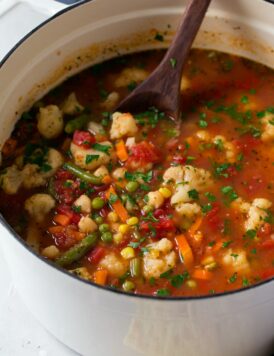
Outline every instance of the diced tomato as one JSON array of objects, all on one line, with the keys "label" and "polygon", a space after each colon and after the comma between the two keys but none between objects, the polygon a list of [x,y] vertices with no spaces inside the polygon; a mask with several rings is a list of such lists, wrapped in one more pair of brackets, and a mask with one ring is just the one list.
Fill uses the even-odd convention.
[{"label": "diced tomato", "polygon": [[218,203],[214,202],[213,204],[212,202],[212,208],[206,215],[206,219],[210,227],[214,230],[218,230],[222,228],[222,223],[220,217],[219,218],[220,207]]},{"label": "diced tomato", "polygon": [[172,138],[166,143],[166,147],[168,150],[172,150],[178,147],[179,141],[179,139],[177,138]]},{"label": "diced tomato", "polygon": [[257,235],[262,238],[265,238],[270,236],[272,231],[272,229],[271,224],[267,223],[264,223],[260,229],[258,231]]},{"label": "diced tomato", "polygon": [[88,258],[87,256],[89,262],[93,264],[98,264],[100,260],[104,257],[106,252],[104,248],[100,246],[99,246],[97,247],[96,247],[89,253]]},{"label": "diced tomato", "polygon": [[268,239],[264,241],[259,245],[264,249],[269,249],[274,248],[274,240],[270,239]]},{"label": "diced tomato", "polygon": [[140,229],[145,231],[149,231],[155,229],[156,229],[158,233],[161,231],[172,231],[175,227],[173,220],[169,219],[165,217],[166,218],[162,218],[157,222],[152,221],[150,222],[142,222],[140,225]]},{"label": "diced tomato", "polygon": [[77,241],[75,237],[71,232],[72,228],[73,229],[71,225],[67,226],[62,228],[59,232],[53,233],[53,236],[56,246],[62,250],[66,250],[73,246]]},{"label": "diced tomato", "polygon": [[254,137],[248,134],[241,136],[241,139],[235,140],[233,142],[236,146],[238,150],[242,152],[243,154],[247,155],[251,153],[253,149],[261,143],[260,139]]},{"label": "diced tomato", "polygon": [[156,147],[151,143],[146,141],[143,141],[131,147],[130,155],[129,160],[143,163],[144,164],[150,163],[154,163],[158,161],[160,157],[160,154]]},{"label": "diced tomato", "polygon": [[274,267],[272,267],[268,269],[261,273],[261,277],[262,279],[266,279],[274,276]]},{"label": "diced tomato", "polygon": [[174,162],[180,164],[185,164],[187,160],[187,158],[182,156],[174,156],[173,159]]},{"label": "diced tomato", "polygon": [[80,221],[81,217],[80,214],[75,213],[71,208],[70,206],[62,204],[63,205],[59,205],[56,210],[59,214],[63,214],[69,217],[70,218],[72,223],[76,224]]},{"label": "diced tomato", "polygon": [[89,132],[87,131],[83,131],[77,130],[74,132],[73,139],[73,143],[85,149],[89,149],[96,141],[94,136]]},{"label": "diced tomato", "polygon": [[73,175],[68,171],[63,169],[59,169],[56,173],[55,176],[56,180],[65,180],[72,179],[73,177]]}]

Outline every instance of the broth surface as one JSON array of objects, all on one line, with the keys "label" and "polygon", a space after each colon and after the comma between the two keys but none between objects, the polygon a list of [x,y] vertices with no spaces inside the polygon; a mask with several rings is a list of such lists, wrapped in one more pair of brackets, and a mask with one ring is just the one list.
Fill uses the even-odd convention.
[{"label": "broth surface", "polygon": [[1,173],[0,210],[12,227],[40,254],[85,279],[134,293],[162,296],[191,296],[211,294],[242,288],[274,276],[273,186],[274,160],[274,73],[271,69],[243,58],[214,51],[194,49],[190,54],[181,83],[182,123],[180,127],[155,108],[149,108],[147,112],[136,115],[128,113],[112,113],[116,105],[157,66],[164,54],[161,49],[121,57],[92,67],[71,78],[53,90],[21,117],[3,149],[3,168]]}]

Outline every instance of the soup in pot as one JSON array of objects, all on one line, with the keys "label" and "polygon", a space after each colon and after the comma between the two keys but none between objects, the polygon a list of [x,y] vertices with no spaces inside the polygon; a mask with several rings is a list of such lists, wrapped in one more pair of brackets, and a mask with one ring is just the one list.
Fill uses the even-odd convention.
[{"label": "soup in pot", "polygon": [[[180,127],[156,108],[150,108],[145,112],[136,114],[115,112],[115,106],[150,74],[163,57],[165,51],[157,50],[125,56],[96,65],[69,79],[50,92],[21,117],[2,150],[2,161],[0,201],[0,211],[17,233],[39,254],[80,277],[98,284],[132,293],[159,296],[192,296],[212,294],[243,288],[274,276],[274,231],[273,226],[274,174],[274,71],[262,65],[240,57],[213,51],[194,49],[190,54],[181,82],[181,104],[182,114]],[[172,61],[171,68],[177,65]]]}]

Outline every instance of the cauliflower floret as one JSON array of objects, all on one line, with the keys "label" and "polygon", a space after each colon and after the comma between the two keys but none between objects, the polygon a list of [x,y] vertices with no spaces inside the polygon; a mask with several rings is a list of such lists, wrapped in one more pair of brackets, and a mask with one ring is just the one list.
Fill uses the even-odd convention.
[{"label": "cauliflower floret", "polygon": [[245,222],[245,229],[246,231],[251,230],[256,230],[260,228],[264,223],[264,221],[268,214],[267,214],[266,210],[270,208],[272,204],[269,200],[262,198],[258,198],[253,200],[251,204],[245,201],[241,198],[237,198],[232,204],[233,208],[238,210],[245,215],[247,215],[247,218]]},{"label": "cauliflower floret", "polygon": [[84,108],[78,101],[76,96],[74,92],[72,92],[67,98],[63,104],[62,105],[62,110],[64,114],[73,115],[77,113],[81,112],[85,109]]},{"label": "cauliflower floret", "polygon": [[103,177],[109,175],[108,168],[107,170],[106,166],[103,165],[98,168],[96,170],[93,174],[98,177]]},{"label": "cauliflower floret", "polygon": [[55,202],[53,198],[48,194],[39,194],[39,193],[33,195],[25,201],[25,208],[31,217],[32,218],[38,223],[43,221],[48,213],[54,208],[55,204]]},{"label": "cauliflower floret", "polygon": [[158,191],[153,191],[155,192],[149,192],[147,195],[147,204],[154,207],[156,210],[164,204],[164,198],[162,194]]},{"label": "cauliflower floret", "polygon": [[41,171],[39,166],[35,164],[31,164],[29,163],[25,165],[22,171],[23,180],[23,184],[26,189],[29,189],[45,185],[47,181],[47,179],[54,175],[57,170],[63,163],[63,156],[57,150],[50,148],[47,155],[46,162],[49,168],[49,170],[45,172]]},{"label": "cauliflower floret", "polygon": [[90,233],[96,231],[98,227],[97,228],[97,224],[88,216],[84,216],[86,217],[81,217],[81,218],[78,224],[78,229],[79,227],[80,232],[86,233]]},{"label": "cauliflower floret", "polygon": [[250,208],[251,204],[245,201],[240,197],[238,198],[231,203],[231,206],[235,209],[237,209],[242,213],[246,214]]},{"label": "cauliflower floret", "polygon": [[125,144],[127,148],[130,148],[136,144],[136,142],[135,137],[128,137]]},{"label": "cauliflower floret", "polygon": [[108,111],[112,111],[116,105],[117,105],[120,98],[120,97],[119,93],[114,91],[109,94],[108,95],[105,101],[100,104],[101,106],[102,107]]},{"label": "cauliflower floret", "polygon": [[120,73],[119,77],[115,80],[114,85],[116,88],[124,87],[128,86],[130,83],[135,82],[140,82],[146,79],[148,75],[148,72],[145,70],[140,68],[134,67],[130,68],[126,68]]},{"label": "cauliflower floret", "polygon": [[199,213],[200,215],[201,210],[200,206],[196,203],[180,203],[176,205],[175,209],[181,216],[186,218],[190,220],[194,219]]},{"label": "cauliflower floret", "polygon": [[128,260],[123,259],[122,257],[118,256],[114,253],[109,253],[111,254],[107,254],[99,263],[99,266],[108,270],[108,271],[111,276],[118,277],[124,274],[126,271],[128,267]]},{"label": "cauliflower floret", "polygon": [[82,213],[87,213],[87,214],[91,212],[91,199],[86,195],[84,194],[82,195],[74,201],[74,206],[78,207],[80,208]]},{"label": "cauliflower floret", "polygon": [[254,199],[250,208],[247,214],[247,220],[245,223],[245,227],[247,231],[250,230],[256,230],[258,229],[264,224],[264,220],[267,216],[267,212],[265,210],[270,208],[272,204],[269,200],[261,198],[259,199]]},{"label": "cauliflower floret", "polygon": [[108,141],[103,142],[99,143],[104,146],[109,146],[110,148],[107,153],[99,151],[95,149],[84,149],[76,145],[72,142],[70,146],[70,149],[76,165],[82,168],[89,170],[93,170],[102,165],[108,164],[111,160],[113,155],[113,148],[112,144]]},{"label": "cauliflower floret", "polygon": [[38,130],[41,135],[47,139],[53,139],[59,136],[62,132],[64,124],[62,111],[60,110],[58,106],[54,105],[49,105],[43,108],[40,108],[39,113],[37,117],[38,122],[37,125]]},{"label": "cauliflower floret", "polygon": [[99,135],[105,135],[105,131],[102,125],[98,123],[91,121],[90,121],[87,126],[87,130],[89,131],[96,136]]},{"label": "cauliflower floret", "polygon": [[60,254],[60,252],[58,248],[54,245],[51,245],[47,247],[42,250],[41,253],[43,256],[49,259],[51,259],[53,260],[57,258]]},{"label": "cauliflower floret", "polygon": [[213,143],[218,146],[220,146],[220,150],[224,150],[226,157],[229,162],[234,162],[236,159],[237,152],[236,148],[234,144],[228,141],[227,141],[225,137],[220,135],[218,135],[213,138]]},{"label": "cauliflower floret", "polygon": [[[171,199],[171,204],[174,205],[174,204],[190,202],[192,199],[187,192],[194,189],[199,192],[208,187],[211,183],[211,177],[209,172],[201,168],[196,168],[192,166],[188,165],[189,166],[180,167],[183,173],[183,177],[181,182],[179,182]],[[164,180],[166,175],[167,170],[164,175]],[[180,168],[179,167],[172,167],[174,168]]]},{"label": "cauliflower floret", "polygon": [[[273,142],[274,140],[274,124],[273,126],[274,119],[274,115],[272,114],[268,114],[262,119],[262,123],[264,128],[264,130],[261,137],[262,141],[267,142]],[[270,123],[271,121],[272,123],[272,124]]]},{"label": "cauliflower floret", "polygon": [[166,170],[163,176],[164,182],[165,184],[175,181],[173,182],[179,183],[183,181],[184,175],[184,171],[182,166],[174,166],[176,167],[171,167]]},{"label": "cauliflower floret", "polygon": [[121,167],[117,168],[112,172],[112,177],[116,180],[120,180],[124,179],[126,171],[128,171],[125,168]]},{"label": "cauliflower floret", "polygon": [[112,125],[110,131],[110,135],[111,139],[117,139],[121,138],[125,136],[133,136],[137,133],[138,129],[137,125],[134,118],[133,117],[130,113],[125,113],[115,112],[112,116]]},{"label": "cauliflower floret", "polygon": [[50,148],[48,152],[47,159],[47,163],[50,168],[49,171],[43,173],[44,176],[48,178],[49,177],[53,176],[55,174],[59,167],[61,167],[64,162],[64,160],[62,154],[58,151],[56,149]]},{"label": "cauliflower floret", "polygon": [[19,171],[15,164],[5,169],[4,173],[0,176],[0,183],[2,188],[5,192],[7,194],[16,194],[23,182],[23,177],[21,171]]},{"label": "cauliflower floret", "polygon": [[152,277],[159,278],[161,274],[174,267],[176,263],[176,253],[172,250],[173,246],[171,241],[163,237],[161,240],[155,243],[150,244],[146,246],[148,248],[148,252],[145,253],[143,259],[143,270],[144,276],[148,279]]},{"label": "cauliflower floret", "polygon": [[45,185],[46,183],[46,177],[40,172],[40,168],[38,165],[34,164],[26,164],[23,169],[22,171],[23,181],[23,186],[27,189],[29,189]]},{"label": "cauliflower floret", "polygon": [[240,274],[246,274],[250,272],[250,266],[248,260],[247,261],[246,251],[240,250],[235,250],[229,249],[223,256],[222,260],[223,264],[226,268],[230,270],[230,273],[236,272]]}]

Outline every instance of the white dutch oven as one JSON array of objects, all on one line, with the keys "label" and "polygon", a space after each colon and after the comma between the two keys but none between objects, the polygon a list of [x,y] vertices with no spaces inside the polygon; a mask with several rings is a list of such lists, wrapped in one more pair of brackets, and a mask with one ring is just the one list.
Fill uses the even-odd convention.
[{"label": "white dutch oven", "polygon": [[[0,227],[2,245],[16,285],[24,301],[31,311],[51,333],[68,346],[84,355],[108,356],[149,355],[156,356],[177,355],[234,355],[269,355],[274,341],[274,280],[239,291],[211,297],[162,299],[127,295],[120,292],[108,290],[76,278],[46,262],[29,250],[2,218]],[[183,0],[140,0],[136,1],[122,0],[95,0],[81,3],[58,15],[44,24],[25,39],[4,60],[0,69],[0,109],[1,115],[0,144],[8,137],[20,112],[68,75],[92,63],[122,53],[160,46],[153,39],[152,29],[165,30],[174,30],[182,10]],[[220,50],[242,55],[274,67],[274,6],[262,0],[215,0],[212,4],[194,46]]]}]

